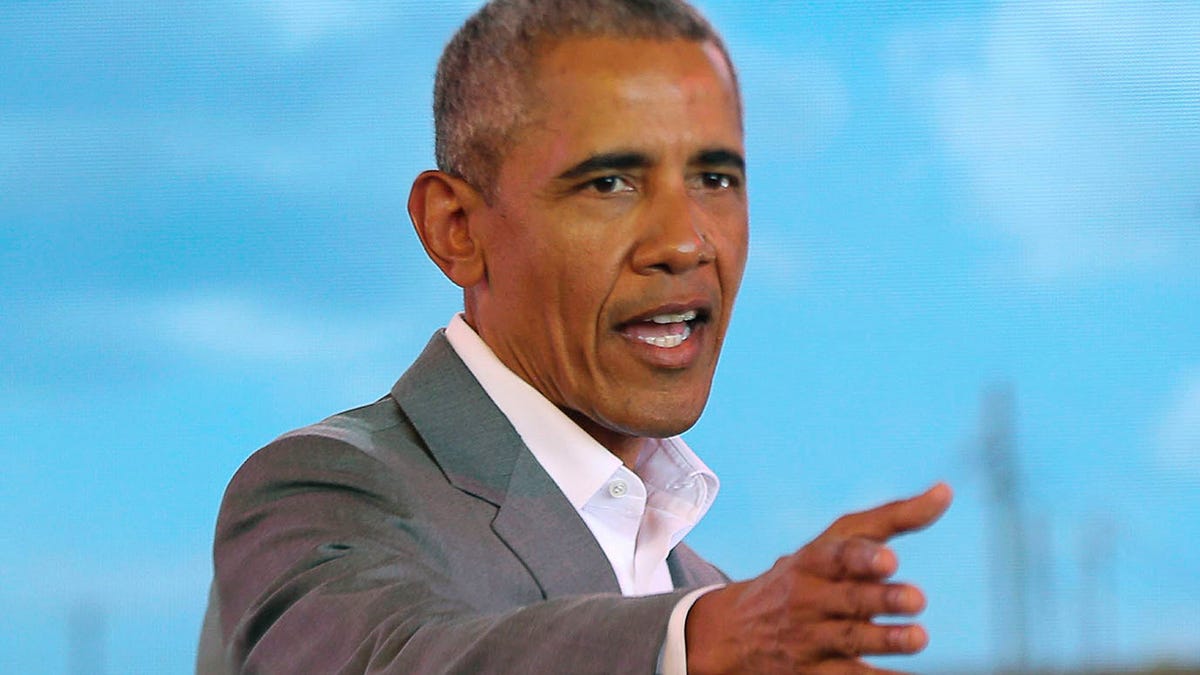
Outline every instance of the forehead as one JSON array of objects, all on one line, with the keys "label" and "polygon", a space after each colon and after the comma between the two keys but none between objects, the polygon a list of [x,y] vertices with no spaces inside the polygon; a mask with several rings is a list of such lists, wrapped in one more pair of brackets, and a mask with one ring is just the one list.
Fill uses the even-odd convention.
[{"label": "forehead", "polygon": [[536,143],[544,152],[554,147],[567,152],[605,151],[613,144],[677,146],[697,142],[739,149],[742,143],[740,103],[735,79],[720,49],[712,43],[686,40],[626,39],[603,37],[566,38],[543,46],[535,55],[528,81],[525,129],[513,139],[516,147]]},{"label": "forehead", "polygon": [[[682,92],[718,86],[736,102],[740,100],[734,75],[721,49],[712,42],[682,39],[620,38],[601,36],[581,36],[549,41],[537,45],[532,55],[529,80],[532,109],[561,93],[585,89],[596,94],[633,94],[631,87],[641,85],[643,93],[660,94],[672,91]],[[625,90],[603,92],[601,87],[578,86],[590,84],[613,84],[619,79]]]}]

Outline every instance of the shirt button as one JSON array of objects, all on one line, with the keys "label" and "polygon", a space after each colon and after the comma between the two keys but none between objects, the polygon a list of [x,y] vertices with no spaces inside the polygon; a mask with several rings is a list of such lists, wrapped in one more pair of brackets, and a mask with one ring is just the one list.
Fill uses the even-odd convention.
[{"label": "shirt button", "polygon": [[614,498],[622,498],[628,491],[628,484],[623,480],[618,479],[609,483],[608,488],[609,494]]}]

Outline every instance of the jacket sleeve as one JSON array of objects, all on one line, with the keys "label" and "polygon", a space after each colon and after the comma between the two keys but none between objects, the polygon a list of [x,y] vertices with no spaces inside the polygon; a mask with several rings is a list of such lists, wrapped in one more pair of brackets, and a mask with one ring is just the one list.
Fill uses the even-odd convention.
[{"label": "jacket sleeve", "polygon": [[[653,673],[673,606],[687,591],[635,598],[605,592],[543,599],[532,579],[502,571],[486,559],[464,562],[456,557],[493,556],[510,567],[516,564],[483,545],[476,553],[446,542],[469,540],[475,535],[442,527],[441,512],[464,507],[462,502],[431,503],[429,485],[441,479],[434,464],[415,462],[399,468],[336,438],[300,435],[282,438],[252,456],[229,484],[218,520],[214,556],[225,656],[233,671],[261,673]],[[495,507],[473,499],[472,509]],[[461,570],[477,569],[469,579]]]}]

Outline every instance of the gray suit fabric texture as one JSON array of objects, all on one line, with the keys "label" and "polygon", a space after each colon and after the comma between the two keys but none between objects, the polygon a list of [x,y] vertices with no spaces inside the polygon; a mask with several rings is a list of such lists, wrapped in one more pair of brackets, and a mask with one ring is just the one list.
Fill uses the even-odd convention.
[{"label": "gray suit fabric texture", "polygon": [[667,557],[675,592],[635,598],[624,598],[605,554],[575,510],[527,448],[439,331],[387,397],[280,437],[247,459],[227,488],[218,519],[214,547],[215,577],[197,662],[199,672],[326,673],[654,673],[671,610],[688,589],[729,580],[682,543]]}]

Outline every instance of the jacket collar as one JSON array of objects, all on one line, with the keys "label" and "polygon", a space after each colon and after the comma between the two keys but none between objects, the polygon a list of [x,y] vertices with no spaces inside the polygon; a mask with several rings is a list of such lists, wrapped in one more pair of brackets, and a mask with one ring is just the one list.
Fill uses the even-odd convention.
[{"label": "jacket collar", "polygon": [[571,594],[621,591],[605,555],[575,510],[523,443],[515,430],[479,385],[447,341],[442,330],[437,332],[412,366],[392,388],[391,394],[427,445],[428,451],[453,486],[499,508],[491,528],[524,563],[547,598]]}]

